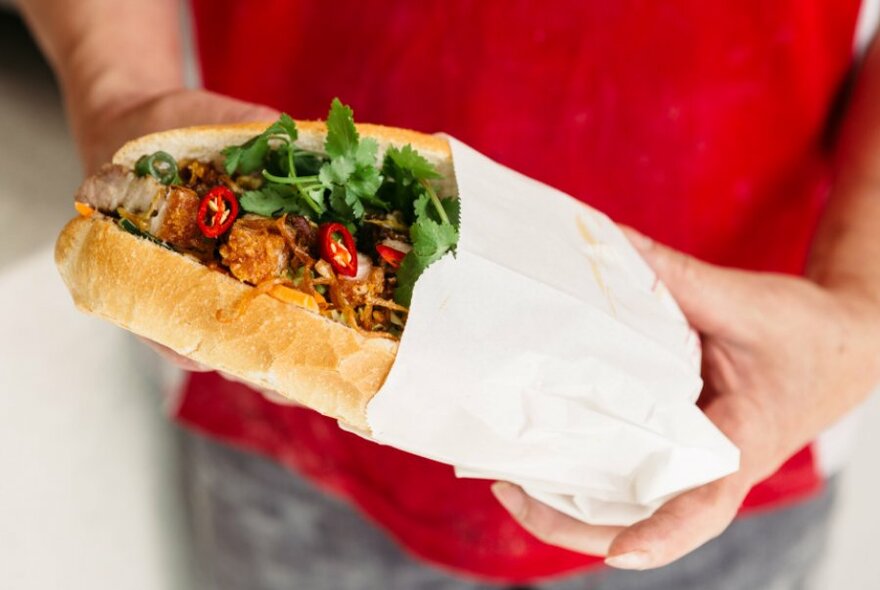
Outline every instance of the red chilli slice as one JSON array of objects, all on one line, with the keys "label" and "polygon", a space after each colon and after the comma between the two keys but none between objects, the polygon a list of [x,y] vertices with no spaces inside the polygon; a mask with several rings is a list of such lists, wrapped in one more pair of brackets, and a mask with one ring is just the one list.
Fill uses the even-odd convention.
[{"label": "red chilli slice", "polygon": [[210,190],[200,202],[197,218],[198,225],[202,233],[209,238],[216,238],[229,230],[240,212],[238,202],[233,192],[225,186],[216,186]]},{"label": "red chilli slice", "polygon": [[321,258],[328,262],[338,274],[351,277],[356,276],[358,266],[356,249],[354,240],[351,234],[345,226],[337,222],[321,224],[318,230],[318,236]]}]

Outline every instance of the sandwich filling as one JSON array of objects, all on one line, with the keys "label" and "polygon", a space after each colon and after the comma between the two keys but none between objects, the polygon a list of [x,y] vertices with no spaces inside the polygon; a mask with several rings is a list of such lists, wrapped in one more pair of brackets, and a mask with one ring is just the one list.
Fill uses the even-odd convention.
[{"label": "sandwich filling", "polygon": [[311,310],[367,334],[397,338],[404,327],[415,281],[427,266],[455,248],[458,238],[458,200],[437,195],[434,182],[441,178],[434,166],[409,145],[389,148],[379,163],[376,140],[359,137],[350,108],[334,99],[327,118],[327,134],[323,153],[299,149],[295,121],[285,114],[262,133],[241,145],[226,147],[214,161],[180,160],[162,151],[142,155],[133,169],[109,163],[83,182],[76,194],[76,210],[83,216],[102,215],[114,221],[123,230],[193,258],[212,269],[255,287],[235,308],[217,311],[218,321],[233,321],[252,298],[264,294]]}]

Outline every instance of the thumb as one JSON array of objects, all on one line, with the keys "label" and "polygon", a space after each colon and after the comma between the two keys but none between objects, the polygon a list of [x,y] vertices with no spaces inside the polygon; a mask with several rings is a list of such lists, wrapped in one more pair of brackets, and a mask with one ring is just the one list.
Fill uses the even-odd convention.
[{"label": "thumb", "polygon": [[725,331],[731,324],[731,318],[740,317],[751,309],[751,290],[747,288],[748,276],[744,272],[720,267],[703,262],[691,256],[663,245],[627,226],[620,226],[629,240],[665,285],[690,322],[698,331],[711,334]]}]

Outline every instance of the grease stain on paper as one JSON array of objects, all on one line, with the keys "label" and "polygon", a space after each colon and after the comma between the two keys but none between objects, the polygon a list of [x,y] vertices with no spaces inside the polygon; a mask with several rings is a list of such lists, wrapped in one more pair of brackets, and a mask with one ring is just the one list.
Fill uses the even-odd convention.
[{"label": "grease stain on paper", "polygon": [[[585,251],[584,255],[587,259],[590,265],[595,279],[609,305],[612,316],[617,317],[616,307],[613,296],[604,278],[600,264],[595,258]],[[595,248],[601,244],[595,237],[587,226],[587,223],[582,213],[576,217],[576,225],[579,233],[589,248]]]}]

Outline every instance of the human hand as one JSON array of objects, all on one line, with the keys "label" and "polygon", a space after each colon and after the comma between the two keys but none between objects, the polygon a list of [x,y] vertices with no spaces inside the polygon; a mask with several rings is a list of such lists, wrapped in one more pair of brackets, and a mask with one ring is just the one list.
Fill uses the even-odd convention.
[{"label": "human hand", "polygon": [[[178,354],[171,349],[156,342],[145,338],[140,339],[145,343],[166,361],[180,369],[191,372],[208,372],[214,369],[184,356]],[[231,374],[221,371],[217,371],[219,375],[230,381],[241,383],[260,393],[269,401],[282,405],[302,407],[298,402],[283,396],[278,392],[257,386],[241,379]]]},{"label": "human hand", "polygon": [[205,124],[217,124],[275,120],[279,115],[278,111],[265,106],[242,101],[207,91],[180,88],[134,100],[128,99],[123,104],[109,105],[96,112],[87,109],[71,113],[71,124],[76,136],[84,166],[88,175],[110,160],[114,152],[126,142],[149,133],[182,127]]},{"label": "human hand", "polygon": [[[122,10],[111,0],[81,0],[73,4],[59,0],[19,0],[19,7],[55,72],[62,90],[69,124],[77,144],[86,174],[91,174],[112,158],[113,153],[127,141],[152,132],[201,124],[216,124],[273,120],[280,114],[271,108],[204,91],[184,88],[184,67],[179,4],[171,0],[131,2]],[[209,369],[154,342],[144,340],[161,356],[180,368],[191,371],[204,371]],[[273,392],[263,393],[275,402],[285,399]]]},{"label": "human hand", "polygon": [[648,518],[629,527],[595,526],[584,524],[532,499],[511,483],[499,482],[492,486],[496,497],[522,526],[547,543],[589,554],[607,555],[606,564],[623,569],[647,569],[663,566],[683,556],[719,534],[730,524],[751,487],[774,472],[785,460],[864,399],[880,379],[880,307],[875,300],[855,290],[829,290],[801,278],[728,269],[707,264],[657,244],[633,230],[627,231],[631,241],[667,286],[702,339],[704,389],[698,402],[705,413],[741,450],[740,471],[671,499]]}]

